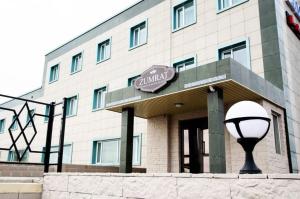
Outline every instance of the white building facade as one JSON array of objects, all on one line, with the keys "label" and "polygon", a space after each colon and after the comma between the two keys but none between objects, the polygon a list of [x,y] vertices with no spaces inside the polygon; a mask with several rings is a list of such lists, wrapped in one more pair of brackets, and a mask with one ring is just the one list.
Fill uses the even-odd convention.
[{"label": "white building facade", "polygon": [[[256,148],[254,154],[257,163],[263,172],[278,173],[298,172],[300,157],[300,104],[297,98],[300,94],[298,77],[300,74],[298,65],[299,61],[300,43],[297,31],[287,21],[286,11],[292,16],[295,24],[300,24],[293,9],[297,7],[296,1],[270,0],[143,0],[56,49],[46,55],[42,87],[21,97],[46,102],[61,102],[64,97],[68,98],[65,137],[64,163],[81,164],[92,164],[104,166],[119,166],[121,156],[121,111],[129,107],[135,109],[132,163],[134,167],[146,168],[148,172],[191,172],[191,162],[185,157],[189,157],[187,136],[185,126],[194,125],[192,120],[202,124],[196,128],[201,129],[202,145],[200,172],[213,172],[210,161],[210,150],[216,150],[212,147],[213,137],[209,138],[212,128],[233,103],[243,100],[253,100],[264,106],[272,120],[270,130],[267,136]],[[136,90],[133,85],[135,79],[153,65],[162,65],[174,67],[177,73],[177,79],[170,83],[167,88],[151,94]],[[221,151],[226,172],[238,172],[244,160],[242,149],[224,128],[220,148],[216,149]],[[8,129],[18,134],[18,124],[12,126],[13,116],[12,112],[0,111],[0,145],[8,148],[11,144]],[[47,125],[47,119],[35,116],[34,121],[38,133],[32,144],[33,150],[44,150]],[[221,90],[223,111],[220,115],[211,114],[209,107],[218,106],[211,103],[207,89],[209,85]],[[54,123],[52,150],[57,150],[60,127],[60,116],[56,116]],[[29,104],[29,108],[33,113],[46,114],[50,111],[46,106]],[[41,154],[27,153],[24,159],[29,162],[40,162],[43,158]],[[14,100],[1,105],[18,111],[24,104]],[[15,160],[13,151],[9,152],[1,151],[1,161]],[[20,121],[25,125],[29,114],[25,111],[20,116]],[[28,135],[33,136],[33,126],[27,128]],[[50,162],[55,162],[57,157],[53,152]],[[61,106],[56,106],[56,113],[61,113]],[[20,139],[18,144],[24,148],[24,140]]]}]

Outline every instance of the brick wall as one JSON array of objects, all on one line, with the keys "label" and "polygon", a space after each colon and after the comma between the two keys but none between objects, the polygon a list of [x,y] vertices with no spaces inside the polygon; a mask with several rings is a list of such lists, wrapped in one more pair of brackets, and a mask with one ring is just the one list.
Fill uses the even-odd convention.
[{"label": "brick wall", "polygon": [[[0,164],[0,176],[13,177],[42,177],[44,174],[44,167],[39,165],[30,165],[4,164]],[[119,167],[106,166],[84,165],[63,165],[62,170],[64,172],[75,172],[96,173],[105,173],[109,172],[118,173],[119,171]],[[133,172],[140,173],[145,173],[147,169],[141,168],[133,168]],[[56,172],[56,166],[50,166],[49,172]]]},{"label": "brick wall", "polygon": [[147,134],[147,171],[150,172],[160,173],[161,172],[165,173],[168,172],[168,155],[169,151],[168,140],[169,140],[168,135],[168,117],[166,116],[161,116],[153,118],[152,118],[148,120],[148,122],[147,127],[148,125]]}]

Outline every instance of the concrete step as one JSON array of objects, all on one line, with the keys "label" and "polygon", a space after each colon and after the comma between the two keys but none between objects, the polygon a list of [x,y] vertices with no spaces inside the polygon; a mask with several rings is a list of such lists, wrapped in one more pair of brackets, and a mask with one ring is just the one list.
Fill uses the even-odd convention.
[{"label": "concrete step", "polygon": [[0,198],[3,199],[41,199],[42,197],[43,178],[39,178],[19,177],[0,177]]},{"label": "concrete step", "polygon": [[0,183],[41,183],[43,182],[43,178],[41,177],[0,177]]}]

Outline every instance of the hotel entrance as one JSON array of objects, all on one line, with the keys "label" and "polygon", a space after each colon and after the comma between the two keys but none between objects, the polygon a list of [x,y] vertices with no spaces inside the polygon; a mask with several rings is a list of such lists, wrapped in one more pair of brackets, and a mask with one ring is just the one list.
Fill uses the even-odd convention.
[{"label": "hotel entrance", "polygon": [[189,120],[179,121],[179,126],[180,148],[180,172],[189,173],[209,173],[209,151],[208,118],[201,118],[197,119]]},{"label": "hotel entrance", "polygon": [[[125,173],[132,172],[133,131],[141,131],[134,124],[134,117],[147,119],[146,139],[147,143],[146,157],[147,161],[147,172],[152,173],[165,172],[208,173],[226,173],[226,149],[224,118],[226,107],[243,100],[258,101],[265,100],[284,108],[284,100],[282,91],[230,58],[175,73],[173,68],[159,65],[151,67],[142,73],[133,86],[109,92],[105,96],[105,110],[121,113],[121,137],[120,172]],[[189,118],[199,118],[191,120],[185,120]],[[229,153],[227,159],[231,158]]]}]

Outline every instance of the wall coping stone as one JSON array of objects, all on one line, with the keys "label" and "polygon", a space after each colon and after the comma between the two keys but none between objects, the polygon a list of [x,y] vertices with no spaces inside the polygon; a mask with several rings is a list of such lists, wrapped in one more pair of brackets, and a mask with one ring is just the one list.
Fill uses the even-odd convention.
[{"label": "wall coping stone", "polygon": [[213,178],[213,175],[215,174],[208,173],[204,173],[202,174],[192,174],[192,178]]},{"label": "wall coping stone", "polygon": [[235,179],[239,178],[239,175],[237,174],[232,173],[228,174],[213,174],[213,178],[218,179]]},{"label": "wall coping stone", "polygon": [[269,175],[265,174],[239,174],[239,178],[242,179],[267,179],[267,176]]},{"label": "wall coping stone", "polygon": [[268,178],[271,179],[291,179],[300,180],[300,175],[298,174],[268,174]]},{"label": "wall coping stone", "polygon": [[192,177],[192,174],[190,173],[172,173],[172,177],[183,178],[188,178]]},{"label": "wall coping stone", "polygon": [[69,172],[65,173],[45,173],[44,176],[93,176],[114,177],[164,177],[185,178],[202,178],[213,179],[211,178],[218,179],[289,179],[300,180],[300,174],[237,174],[233,173],[221,174],[217,174],[207,173],[201,174],[179,173],[72,173]]}]

